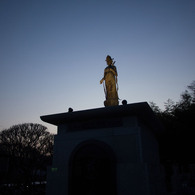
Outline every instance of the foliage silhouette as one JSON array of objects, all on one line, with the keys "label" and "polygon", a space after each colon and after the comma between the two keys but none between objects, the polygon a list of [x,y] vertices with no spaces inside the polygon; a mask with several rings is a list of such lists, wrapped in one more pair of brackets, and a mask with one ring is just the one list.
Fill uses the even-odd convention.
[{"label": "foliage silhouette", "polygon": [[0,178],[2,183],[12,184],[18,188],[20,192],[29,193],[36,194],[37,186],[35,189],[35,182],[43,183],[46,179],[46,171],[47,165],[51,163],[53,148],[53,135],[48,132],[46,127],[39,124],[25,123],[26,124],[21,124],[13,126],[8,129],[4,130],[0,132],[0,152],[1,156],[7,157],[9,160],[9,166],[4,178]]},{"label": "foliage silhouette", "polygon": [[173,165],[176,165],[180,168],[178,169],[189,172],[188,171],[189,164],[194,164],[195,162],[194,150],[195,146],[194,138],[195,122],[195,81],[193,81],[181,95],[180,100],[176,103],[169,99],[165,103],[165,109],[163,112],[155,103],[151,102],[150,105],[151,107],[158,117],[162,122],[166,130],[159,136],[159,147],[161,163],[164,165],[166,172],[166,177],[167,187],[170,192],[171,190],[171,179],[173,172]]},{"label": "foliage silhouette", "polygon": [[154,103],[150,101],[150,105],[153,110],[160,119],[164,125],[165,129],[164,133],[160,136],[160,140],[161,157],[167,159],[172,160],[178,162],[195,162],[195,159],[192,152],[194,147],[193,134],[194,129],[195,125],[194,123],[195,119],[195,81],[193,81],[181,95],[179,102],[175,102],[169,99],[165,103],[165,110],[163,111]]}]

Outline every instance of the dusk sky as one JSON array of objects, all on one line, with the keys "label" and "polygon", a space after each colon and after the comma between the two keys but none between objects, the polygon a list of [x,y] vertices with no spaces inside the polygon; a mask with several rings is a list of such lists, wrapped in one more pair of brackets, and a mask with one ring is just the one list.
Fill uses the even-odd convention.
[{"label": "dusk sky", "polygon": [[154,101],[162,110],[164,104],[169,98],[176,102],[180,99],[180,95],[195,78],[195,0],[132,0],[60,0],[0,0],[0,7],[0,130],[8,128],[12,125],[31,122],[46,125],[50,132],[56,132],[56,127],[41,121],[40,116],[45,115],[66,112],[70,106],[75,111],[102,107],[105,99],[103,87],[100,83],[106,64],[105,59],[108,54],[114,59],[118,71],[119,93],[119,99],[126,99],[128,103],[147,102]]}]

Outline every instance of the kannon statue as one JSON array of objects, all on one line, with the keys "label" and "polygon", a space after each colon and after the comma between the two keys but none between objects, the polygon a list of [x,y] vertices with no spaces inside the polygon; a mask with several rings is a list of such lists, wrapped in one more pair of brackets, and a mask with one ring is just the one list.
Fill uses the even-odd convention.
[{"label": "kannon statue", "polygon": [[104,105],[107,106],[114,106],[119,104],[118,99],[119,101],[118,94],[118,90],[117,75],[118,77],[116,66],[114,66],[115,62],[111,57],[111,56],[108,55],[106,58],[107,65],[108,65],[104,70],[104,77],[101,79],[100,84],[102,84],[103,82],[105,95],[106,96],[106,100],[104,101]]}]

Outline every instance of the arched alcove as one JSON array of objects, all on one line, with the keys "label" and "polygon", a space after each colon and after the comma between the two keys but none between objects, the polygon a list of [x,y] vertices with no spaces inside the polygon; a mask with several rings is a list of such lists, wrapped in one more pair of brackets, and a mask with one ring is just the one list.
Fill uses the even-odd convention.
[{"label": "arched alcove", "polygon": [[98,194],[105,195],[116,195],[116,162],[114,154],[111,148],[106,144],[102,142],[94,140],[90,140],[82,143],[77,146],[72,153],[70,158],[69,165],[69,195],[76,195],[80,194],[91,195],[100,195]]}]

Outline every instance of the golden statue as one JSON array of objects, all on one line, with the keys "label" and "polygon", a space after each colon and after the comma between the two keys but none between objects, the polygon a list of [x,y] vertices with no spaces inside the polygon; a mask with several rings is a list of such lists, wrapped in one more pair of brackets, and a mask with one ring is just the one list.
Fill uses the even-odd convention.
[{"label": "golden statue", "polygon": [[114,67],[115,61],[113,63],[113,59],[108,55],[106,58],[107,65],[108,65],[104,70],[104,77],[101,79],[100,84],[102,84],[103,82],[105,95],[106,96],[106,100],[104,101],[104,105],[107,106],[114,106],[119,104],[118,99],[118,93],[117,74],[117,70],[115,66]]}]

